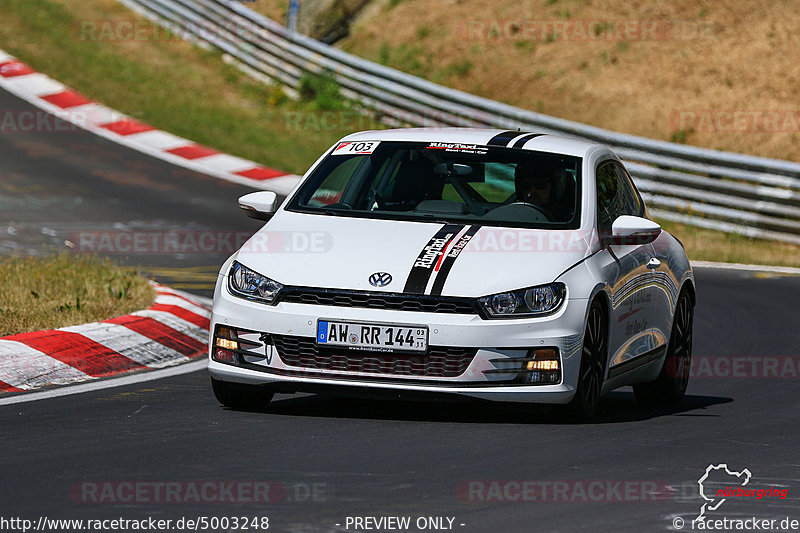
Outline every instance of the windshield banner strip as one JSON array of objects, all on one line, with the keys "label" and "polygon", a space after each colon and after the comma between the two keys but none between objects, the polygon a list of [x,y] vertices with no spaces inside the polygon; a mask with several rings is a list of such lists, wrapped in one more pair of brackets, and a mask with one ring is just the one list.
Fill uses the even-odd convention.
[{"label": "windshield banner strip", "polygon": [[439,262],[440,257],[452,239],[466,227],[462,224],[445,224],[427,243],[415,260],[404,288],[405,293],[423,294],[430,278],[436,266]]},{"label": "windshield banner strip", "polygon": [[468,243],[481,227],[478,225],[472,225],[456,242],[445,255],[434,281],[430,295],[441,295],[445,282],[454,263]]}]

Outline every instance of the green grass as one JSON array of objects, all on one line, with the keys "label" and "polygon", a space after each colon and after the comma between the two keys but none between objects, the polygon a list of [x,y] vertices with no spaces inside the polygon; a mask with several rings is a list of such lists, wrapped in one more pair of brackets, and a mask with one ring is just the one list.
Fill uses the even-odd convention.
[{"label": "green grass", "polygon": [[450,76],[460,77],[464,77],[470,73],[474,66],[471,61],[467,59],[462,60],[449,64],[444,70],[445,77],[452,77]]},{"label": "green grass", "polygon": [[334,77],[329,73],[325,73],[318,75],[305,74],[301,77],[299,91],[301,101],[306,102],[310,110],[323,111],[345,111],[351,109],[351,103],[340,94],[340,88]]},{"label": "green grass", "polygon": [[689,136],[693,133],[693,128],[689,128],[688,130],[677,130],[672,133],[670,137],[670,141],[674,143],[686,144]]},{"label": "green grass", "polygon": [[424,39],[430,35],[433,31],[429,26],[422,26],[417,29],[417,38],[421,40]]},{"label": "green grass", "polygon": [[[91,98],[152,125],[208,146],[290,172],[301,173],[338,138],[351,131],[343,129],[315,129],[311,126],[300,129],[288,118],[299,112],[317,112],[318,98],[308,102],[293,102],[281,96],[281,89],[255,81],[224,61],[221,54],[205,50],[156,30],[153,24],[138,17],[120,4],[110,0],[83,0],[79,2],[52,0],[6,0],[0,4],[0,47],[32,66]],[[108,39],[102,28],[116,28],[110,25],[122,22],[138,23],[145,29],[140,39]],[[328,109],[334,94],[329,89],[324,95]]]},{"label": "green grass", "polygon": [[149,307],[154,302],[155,292],[146,279],[140,276],[135,269],[116,266],[109,261],[92,256],[80,256],[63,252],[59,254],[42,257],[18,256],[0,256],[0,336],[67,326],[112,318]]},{"label": "green grass", "polygon": [[433,56],[424,46],[416,44],[411,44],[403,43],[393,49],[389,44],[383,43],[379,52],[379,62],[392,65],[393,67],[416,76],[424,78],[439,77],[447,77],[447,74],[434,63]]},{"label": "green grass", "polygon": [[530,52],[534,52],[536,48],[536,43],[532,40],[518,40],[514,42],[514,46],[519,49],[521,49]]}]

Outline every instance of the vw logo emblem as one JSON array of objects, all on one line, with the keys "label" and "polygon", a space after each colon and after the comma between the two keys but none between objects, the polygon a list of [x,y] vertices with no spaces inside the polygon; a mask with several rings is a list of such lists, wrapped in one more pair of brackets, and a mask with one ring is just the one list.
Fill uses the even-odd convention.
[{"label": "vw logo emblem", "polygon": [[376,272],[371,275],[368,280],[371,285],[375,287],[384,287],[390,284],[392,280],[392,276],[388,273],[382,272]]}]

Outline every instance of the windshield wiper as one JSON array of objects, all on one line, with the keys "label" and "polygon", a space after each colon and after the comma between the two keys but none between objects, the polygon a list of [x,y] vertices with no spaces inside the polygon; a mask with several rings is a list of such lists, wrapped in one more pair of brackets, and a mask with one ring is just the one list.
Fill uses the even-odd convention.
[{"label": "windshield wiper", "polygon": [[433,222],[443,224],[450,224],[453,222],[436,215],[432,214],[414,214],[414,216],[424,219],[425,222]]}]

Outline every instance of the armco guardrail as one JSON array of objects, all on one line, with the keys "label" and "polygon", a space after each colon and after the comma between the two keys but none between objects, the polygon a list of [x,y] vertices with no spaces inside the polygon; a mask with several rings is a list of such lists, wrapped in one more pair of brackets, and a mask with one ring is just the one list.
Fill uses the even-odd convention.
[{"label": "armco guardrail", "polygon": [[790,162],[705,149],[628,135],[536,113],[445,87],[360,58],[296,33],[233,0],[118,0],[129,7],[173,30],[218,48],[236,60],[242,68],[257,77],[267,77],[282,84],[290,91],[298,89],[303,74],[329,74],[337,80],[345,96],[380,114],[388,122],[409,125],[436,125],[490,127],[557,133],[608,144],[624,159],[653,214],[662,218],[717,230],[800,244],[800,163]]}]

